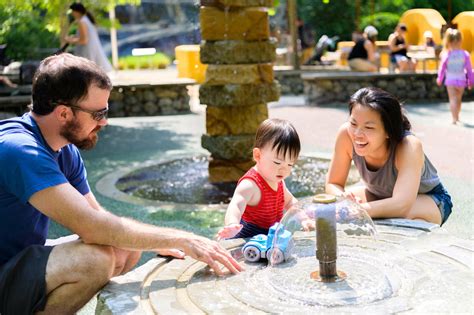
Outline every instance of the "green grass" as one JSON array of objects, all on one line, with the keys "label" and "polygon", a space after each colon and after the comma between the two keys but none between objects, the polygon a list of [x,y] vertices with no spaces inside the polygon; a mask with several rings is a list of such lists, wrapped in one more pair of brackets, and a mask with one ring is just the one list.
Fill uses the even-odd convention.
[{"label": "green grass", "polygon": [[150,221],[154,222],[158,225],[176,228],[188,231],[211,238],[213,239],[219,229],[224,226],[224,219],[225,213],[221,211],[176,211],[160,210],[160,211],[150,214]]},{"label": "green grass", "polygon": [[162,69],[167,67],[171,62],[171,58],[163,53],[158,53],[148,56],[127,56],[119,58],[119,70],[136,69]]}]

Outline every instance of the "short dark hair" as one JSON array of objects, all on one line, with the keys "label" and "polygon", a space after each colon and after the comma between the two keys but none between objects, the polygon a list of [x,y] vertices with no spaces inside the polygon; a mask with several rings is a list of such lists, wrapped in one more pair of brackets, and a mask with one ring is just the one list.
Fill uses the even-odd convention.
[{"label": "short dark hair", "polygon": [[300,150],[300,141],[296,130],[290,122],[280,119],[267,119],[261,123],[257,131],[255,139],[255,147],[260,149],[268,145],[271,145],[271,149],[276,149],[277,154],[285,156],[289,153],[290,158],[298,158]]},{"label": "short dark hair", "polygon": [[389,137],[389,146],[394,147],[403,139],[405,132],[411,130],[411,125],[399,100],[391,94],[381,89],[373,87],[366,87],[358,90],[351,97],[349,103],[349,111],[351,115],[354,106],[359,105],[370,108],[372,110],[378,112],[381,116],[384,128]]},{"label": "short dark hair", "polygon": [[69,54],[63,52],[63,54],[51,56],[43,60],[35,74],[32,85],[32,104],[31,109],[35,114],[42,115],[46,115],[52,112],[58,103],[74,104],[85,98],[91,85],[95,85],[98,88],[111,91],[112,87],[112,83],[106,73],[97,65],[93,62],[87,59]]}]

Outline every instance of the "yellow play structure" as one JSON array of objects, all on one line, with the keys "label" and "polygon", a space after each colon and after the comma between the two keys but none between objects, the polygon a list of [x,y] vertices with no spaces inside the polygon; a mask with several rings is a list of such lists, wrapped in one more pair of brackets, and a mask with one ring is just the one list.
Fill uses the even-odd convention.
[{"label": "yellow play structure", "polygon": [[[413,9],[405,12],[400,19],[400,23],[403,23],[407,25],[407,42],[411,45],[423,45],[424,40],[423,35],[425,31],[430,31],[432,32],[435,43],[442,44],[441,33],[441,28],[446,22],[439,12],[433,9]],[[466,11],[458,14],[452,21],[453,24],[457,24],[457,27],[462,34],[463,41],[462,48],[470,53],[471,57],[471,62],[474,62],[474,11]]]},{"label": "yellow play structure", "polygon": [[462,34],[462,48],[470,53],[471,59],[471,63],[474,64],[474,11],[466,11],[458,14],[452,21],[454,23],[458,25],[458,28]]},{"label": "yellow play structure", "polygon": [[400,19],[400,23],[404,23],[407,27],[406,37],[408,44],[413,45],[424,45],[424,39],[423,35],[425,31],[431,31],[433,35],[433,39],[437,45],[442,43],[441,35],[440,32],[442,27],[446,22],[439,12],[433,9],[412,9],[407,11],[402,15]]}]

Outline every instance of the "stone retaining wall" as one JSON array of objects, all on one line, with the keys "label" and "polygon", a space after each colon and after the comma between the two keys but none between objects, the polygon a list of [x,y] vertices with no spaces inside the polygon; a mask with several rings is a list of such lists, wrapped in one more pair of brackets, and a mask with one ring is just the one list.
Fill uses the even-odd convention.
[{"label": "stone retaining wall", "polygon": [[109,109],[110,107],[109,117],[145,116],[166,115],[172,114],[185,113],[190,111],[188,88],[189,84],[168,84],[152,85],[148,84],[138,85],[114,85],[109,100]]},{"label": "stone retaining wall", "polygon": [[[304,92],[307,105],[316,105],[328,103],[341,102],[346,103],[354,92],[363,87],[373,86],[381,88],[396,96],[402,101],[425,101],[440,100],[447,101],[448,98],[445,86],[438,87],[436,83],[437,73],[420,73],[374,74],[351,72],[342,72],[338,73],[310,73],[302,74],[302,79],[304,83]],[[474,92],[466,89],[462,100],[470,100],[474,99]]]},{"label": "stone retaining wall", "polygon": [[317,66],[303,66],[303,68],[299,70],[294,70],[290,67],[284,66],[274,66],[274,73],[275,79],[279,82],[281,89],[281,95],[302,95],[304,92],[304,85],[301,76],[306,73],[331,73],[345,71],[349,69],[346,67],[328,65],[330,66],[319,65]]},{"label": "stone retaining wall", "polygon": [[[138,84],[134,83],[126,84],[114,84],[109,100],[109,117],[146,116],[166,115],[190,112],[190,99],[188,87],[195,84],[194,80],[186,80],[190,82],[182,82],[151,84]],[[31,95],[17,95],[15,96],[6,96],[0,97],[0,119],[20,115],[27,110],[27,105],[31,103]],[[28,94],[32,93],[29,85],[30,90]]]}]

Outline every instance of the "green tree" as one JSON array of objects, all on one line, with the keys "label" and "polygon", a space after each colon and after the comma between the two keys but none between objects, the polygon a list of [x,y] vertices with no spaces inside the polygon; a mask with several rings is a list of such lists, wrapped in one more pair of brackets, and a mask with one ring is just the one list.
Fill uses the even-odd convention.
[{"label": "green tree", "polygon": [[378,31],[378,38],[382,40],[387,39],[397,25],[400,18],[399,14],[388,12],[379,12],[372,15],[367,15],[362,17],[360,25],[360,29],[363,30],[367,25],[371,25],[375,26]]},{"label": "green tree", "polygon": [[316,0],[298,0],[297,3],[298,16],[304,21],[310,24],[313,28],[317,38],[324,34],[331,36],[338,35],[341,40],[350,40],[352,31],[354,30],[355,10],[355,5],[353,0],[334,0],[330,1]]}]

